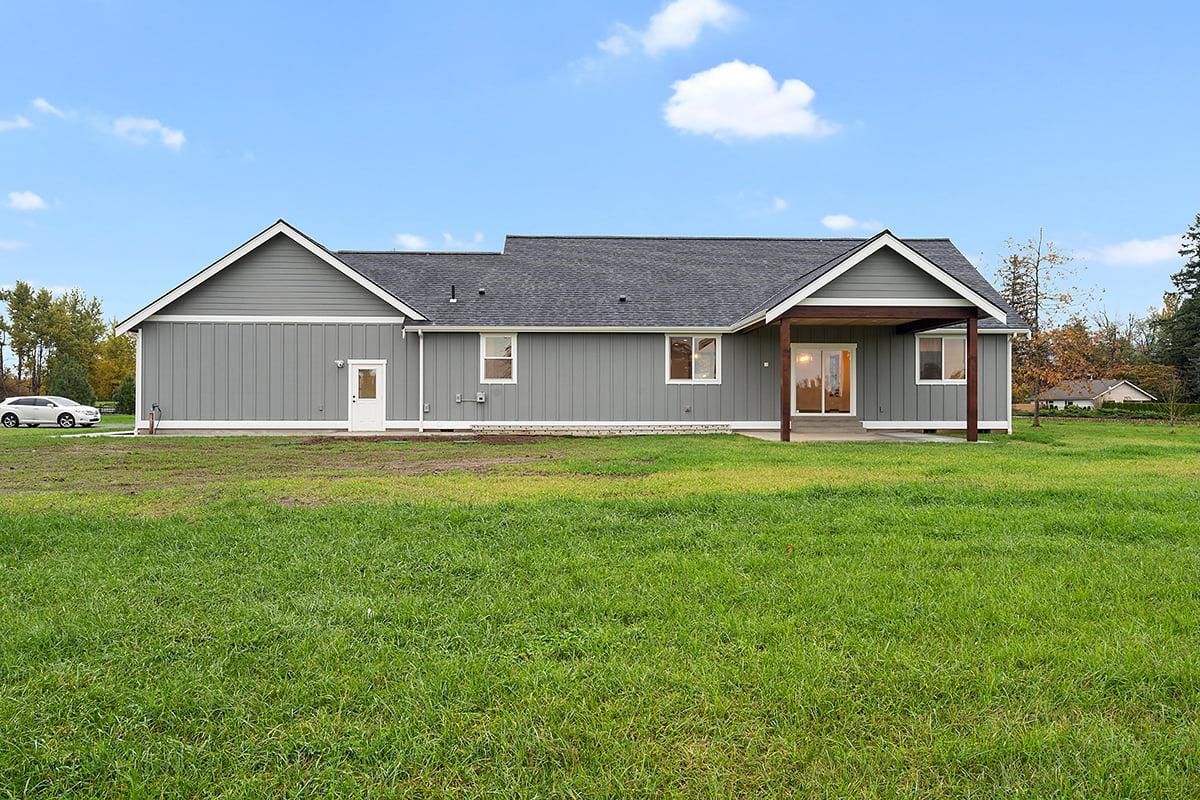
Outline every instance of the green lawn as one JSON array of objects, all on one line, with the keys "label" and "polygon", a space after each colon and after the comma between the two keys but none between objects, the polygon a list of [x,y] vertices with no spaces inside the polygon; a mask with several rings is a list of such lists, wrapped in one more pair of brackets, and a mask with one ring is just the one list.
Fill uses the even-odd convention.
[{"label": "green lawn", "polygon": [[290,439],[157,437],[70,439],[0,430],[0,795],[395,796],[1196,797],[1200,770],[1200,428],[1055,421],[980,445],[871,443],[783,445],[727,436],[540,441],[521,445]]}]

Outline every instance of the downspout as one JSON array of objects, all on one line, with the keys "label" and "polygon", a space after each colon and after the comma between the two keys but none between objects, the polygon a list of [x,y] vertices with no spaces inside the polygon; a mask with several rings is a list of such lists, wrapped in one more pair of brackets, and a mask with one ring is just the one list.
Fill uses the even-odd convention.
[{"label": "downspout", "polygon": [[425,378],[424,363],[424,330],[418,330],[419,348],[419,395],[418,410],[419,414],[418,419],[418,433],[424,433],[424,382]]},{"label": "downspout", "polygon": [[138,427],[142,418],[144,385],[143,374],[143,329],[139,327],[135,333],[135,407],[134,436],[138,435]]},{"label": "downspout", "polygon": [[1012,359],[1013,344],[1014,334],[1010,333],[1006,335],[1007,343],[1007,384],[1008,388],[1007,395],[1008,400],[1007,405],[1007,432],[1010,436],[1013,432],[1012,400],[1013,402],[1012,389],[1013,384],[1012,377],[1013,370]]}]

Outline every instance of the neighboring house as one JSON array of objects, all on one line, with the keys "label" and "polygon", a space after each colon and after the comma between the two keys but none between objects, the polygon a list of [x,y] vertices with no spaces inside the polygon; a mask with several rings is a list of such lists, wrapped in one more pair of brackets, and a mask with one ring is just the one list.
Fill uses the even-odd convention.
[{"label": "neighboring house", "polygon": [[1011,337],[1028,326],[947,239],[899,239],[886,230],[868,239],[802,239],[509,236],[501,253],[330,251],[281,220],[121,323],[118,331],[137,333],[137,429],[145,432],[151,412],[160,430],[527,430],[595,432],[701,431],[777,427],[785,439],[797,418],[857,420],[868,429],[924,429],[1011,430]]},{"label": "neighboring house", "polygon": [[1105,402],[1154,402],[1156,398],[1127,380],[1113,379],[1091,379],[1087,380],[1066,380],[1039,395],[1041,401],[1050,406],[1061,409],[1070,406],[1086,408],[1098,407]]}]

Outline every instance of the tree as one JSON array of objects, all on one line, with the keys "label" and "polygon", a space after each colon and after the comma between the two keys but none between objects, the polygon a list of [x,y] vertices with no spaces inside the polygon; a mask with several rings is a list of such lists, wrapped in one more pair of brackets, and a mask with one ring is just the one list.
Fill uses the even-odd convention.
[{"label": "tree", "polygon": [[131,374],[127,374],[123,379],[113,396],[116,406],[116,412],[119,414],[135,414],[136,390],[135,377]]},{"label": "tree", "polygon": [[46,288],[35,290],[28,283],[18,280],[13,288],[4,292],[3,297],[8,309],[8,318],[5,324],[7,345],[17,361],[16,375],[18,390],[26,383],[31,394],[41,393],[46,382],[48,370],[57,355],[69,355],[90,371],[98,358],[98,343],[105,329],[99,300],[94,297],[88,299],[81,289],[72,289],[57,298]]},{"label": "tree", "polygon": [[99,345],[99,355],[89,373],[90,380],[102,400],[114,399],[114,394],[125,377],[132,374],[135,368],[136,354],[136,345],[132,334],[116,334],[117,321],[113,319],[110,324],[108,333]]},{"label": "tree", "polygon": [[[8,345],[8,336],[9,328],[4,314],[0,312],[0,397],[6,397],[8,392],[7,388],[8,382],[8,372],[6,368],[4,358],[6,349]],[[0,302],[7,302],[8,290],[0,289]]]},{"label": "tree", "polygon": [[1170,374],[1161,390],[1162,394],[1163,409],[1170,424],[1170,433],[1175,434],[1175,425],[1182,413],[1187,394],[1187,390],[1183,382],[1178,375],[1178,371],[1170,367]]},{"label": "tree", "polygon": [[1187,259],[1183,267],[1170,278],[1176,290],[1164,296],[1167,312],[1157,323],[1157,328],[1162,338],[1164,350],[1163,361],[1179,369],[1185,386],[1200,384],[1200,372],[1197,372],[1200,356],[1200,213],[1184,235],[1179,255]]},{"label": "tree", "polygon": [[88,371],[90,377],[94,377],[96,363],[100,356],[100,342],[106,331],[100,300],[95,297],[88,298],[80,288],[72,288],[54,300],[51,315],[52,330],[47,332],[56,356],[64,354],[70,355]]},{"label": "tree", "polygon": [[97,401],[96,394],[87,379],[87,373],[83,366],[69,354],[64,353],[56,358],[54,367],[49,376],[49,394],[68,398],[85,405],[94,405]]},{"label": "tree", "polygon": [[1082,290],[1076,285],[1077,271],[1072,265],[1073,257],[1045,239],[1040,228],[1037,237],[1020,243],[1011,238],[1004,243],[1007,254],[1002,257],[1001,266],[996,272],[996,281],[1009,304],[1023,316],[1030,326],[1031,334],[1028,340],[1013,343],[1013,381],[1034,398],[1034,426],[1040,426],[1040,394],[1064,378],[1059,373],[1061,362],[1052,358],[1053,342],[1046,332],[1053,331],[1056,318],[1075,308],[1077,304],[1091,297],[1092,292]]}]

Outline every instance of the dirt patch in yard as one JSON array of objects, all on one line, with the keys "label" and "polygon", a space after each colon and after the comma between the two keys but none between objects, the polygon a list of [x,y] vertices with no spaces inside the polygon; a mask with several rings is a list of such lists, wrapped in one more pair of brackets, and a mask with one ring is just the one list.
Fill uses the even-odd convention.
[{"label": "dirt patch in yard", "polygon": [[232,488],[251,482],[322,479],[345,482],[374,476],[413,477],[459,472],[485,475],[504,467],[541,462],[563,456],[558,448],[543,446],[557,437],[506,435],[443,437],[382,435],[366,437],[318,436],[293,439],[225,439],[168,437],[152,440],[83,440],[40,442],[36,448],[7,450],[0,485],[0,495],[54,492],[134,494],[150,490],[188,490],[205,492],[222,483]]}]

